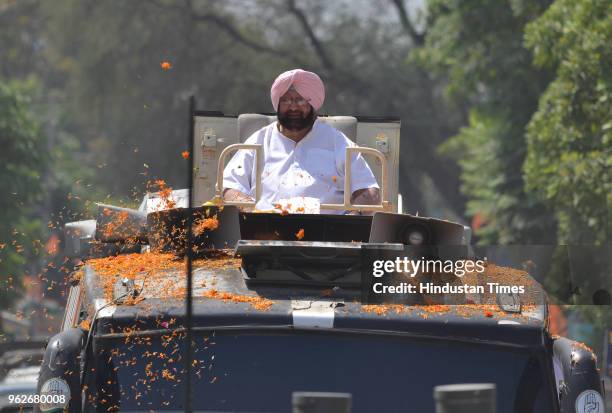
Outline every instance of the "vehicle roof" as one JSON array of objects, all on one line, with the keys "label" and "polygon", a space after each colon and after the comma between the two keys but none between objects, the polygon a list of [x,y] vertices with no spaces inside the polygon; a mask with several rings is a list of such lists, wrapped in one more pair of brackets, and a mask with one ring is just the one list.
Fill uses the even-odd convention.
[{"label": "vehicle roof", "polygon": [[[400,304],[370,305],[361,303],[361,291],[352,289],[291,286],[254,286],[247,283],[240,269],[240,260],[233,258],[222,257],[216,259],[195,261],[193,273],[193,329],[282,329],[289,330],[298,328],[323,330],[341,333],[361,333],[406,335],[425,338],[465,341],[516,346],[538,346],[542,344],[545,321],[545,306],[523,306],[521,313],[506,312],[498,305],[408,305]],[[168,264],[169,256],[157,262],[158,268],[135,278],[136,289],[145,283],[142,294],[128,304],[108,306],[98,314],[100,321],[96,326],[95,336],[112,338],[141,331],[145,334],[168,331],[182,325],[185,311],[184,290],[184,273],[181,261],[174,261],[175,266]],[[104,285],[105,274],[111,274],[119,268],[127,272],[151,268],[139,267],[147,255],[152,259],[159,259],[152,253],[112,258],[119,261],[109,268],[103,266],[108,258],[92,260],[83,268],[88,300],[97,309],[108,303],[109,284]]]}]

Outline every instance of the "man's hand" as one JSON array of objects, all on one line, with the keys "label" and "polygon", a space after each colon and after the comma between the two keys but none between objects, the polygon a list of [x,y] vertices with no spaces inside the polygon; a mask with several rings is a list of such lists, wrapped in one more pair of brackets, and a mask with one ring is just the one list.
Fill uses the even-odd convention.
[{"label": "man's hand", "polygon": [[[240,191],[230,188],[226,188],[223,193],[223,198],[225,201],[242,202],[254,202],[254,199]],[[240,207],[241,210],[245,211],[249,211],[253,209],[252,207]]]}]

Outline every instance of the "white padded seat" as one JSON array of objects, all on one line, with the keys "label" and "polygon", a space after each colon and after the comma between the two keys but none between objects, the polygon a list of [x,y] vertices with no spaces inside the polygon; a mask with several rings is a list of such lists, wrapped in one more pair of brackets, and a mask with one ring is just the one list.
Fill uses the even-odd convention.
[{"label": "white padded seat", "polygon": [[[243,143],[251,134],[277,120],[276,116],[272,116],[259,114],[242,114],[238,116],[238,137],[240,142]],[[319,120],[332,126],[341,131],[350,139],[354,142],[356,141],[357,133],[357,118],[350,116],[330,116],[328,117],[319,117]]]},{"label": "white padded seat", "polygon": [[356,142],[357,136],[357,125],[358,123],[356,118],[351,116],[330,116],[326,117],[319,117],[319,120],[330,125],[344,133],[351,141]]},{"label": "white padded seat", "polygon": [[239,142],[242,143],[250,136],[255,132],[260,129],[268,125],[276,120],[276,116],[271,116],[260,114],[240,114],[237,119],[238,125],[238,134]]}]

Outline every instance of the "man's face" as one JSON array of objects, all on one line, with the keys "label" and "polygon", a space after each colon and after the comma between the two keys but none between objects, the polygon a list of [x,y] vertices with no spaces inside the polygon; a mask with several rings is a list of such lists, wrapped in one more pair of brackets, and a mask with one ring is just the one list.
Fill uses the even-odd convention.
[{"label": "man's face", "polygon": [[314,123],[315,115],[313,108],[298,92],[293,89],[290,89],[280,98],[278,108],[278,122],[286,129],[292,131],[299,131],[308,128]]}]

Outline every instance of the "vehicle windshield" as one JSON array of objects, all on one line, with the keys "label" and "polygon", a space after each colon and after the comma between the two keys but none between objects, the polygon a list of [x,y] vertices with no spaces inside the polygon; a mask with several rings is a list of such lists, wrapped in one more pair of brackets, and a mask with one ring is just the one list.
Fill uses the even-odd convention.
[{"label": "vehicle windshield", "polygon": [[[554,412],[551,385],[537,357],[529,351],[490,346],[437,341],[428,341],[376,335],[357,335],[289,333],[232,333],[216,331],[197,335],[193,366],[193,410],[204,412],[284,412],[291,411],[292,392],[299,391],[343,392],[352,394],[352,412],[397,411],[431,412],[435,410],[433,390],[435,385],[458,383],[496,383],[498,412]],[[97,339],[95,375],[88,377],[88,389],[96,389],[88,395],[88,411],[111,411],[182,411],[184,404],[183,353],[184,341],[176,334],[129,338]]]}]

